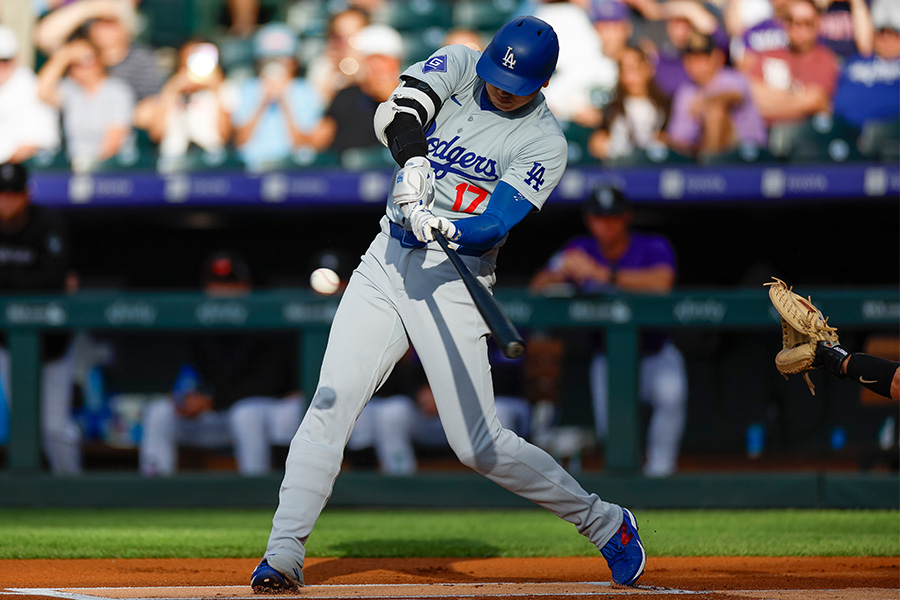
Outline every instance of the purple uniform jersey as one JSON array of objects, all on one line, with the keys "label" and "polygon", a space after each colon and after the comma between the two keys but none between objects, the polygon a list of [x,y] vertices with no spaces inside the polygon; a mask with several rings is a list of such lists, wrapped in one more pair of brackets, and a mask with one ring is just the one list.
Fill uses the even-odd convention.
[{"label": "purple uniform jersey", "polygon": [[[617,269],[635,269],[668,266],[675,270],[676,264],[674,251],[669,241],[663,235],[631,232],[629,246],[621,258],[613,264],[603,255],[596,240],[590,235],[579,236],[572,239],[559,251],[553,255],[548,263],[548,267],[552,270],[558,269],[566,252],[579,249],[585,252],[600,264]],[[658,331],[649,331],[641,335],[641,355],[654,354],[660,350],[668,338],[668,334]],[[615,291],[615,286],[609,284],[589,283],[578,287],[581,293],[601,293]],[[597,339],[597,346],[602,349],[605,345],[602,339]]]}]

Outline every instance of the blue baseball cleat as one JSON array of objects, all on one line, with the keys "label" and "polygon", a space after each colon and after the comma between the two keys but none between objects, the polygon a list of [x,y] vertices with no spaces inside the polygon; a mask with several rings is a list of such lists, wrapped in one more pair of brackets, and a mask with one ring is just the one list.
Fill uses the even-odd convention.
[{"label": "blue baseball cleat", "polygon": [[612,579],[615,584],[625,586],[633,586],[642,575],[646,564],[646,554],[638,534],[638,526],[635,518],[629,510],[623,508],[623,522],[620,528],[601,550],[602,555],[606,558],[612,574]]},{"label": "blue baseball cleat", "polygon": [[251,586],[254,592],[258,594],[276,594],[297,591],[303,583],[302,574],[296,571],[297,579],[293,579],[284,575],[270,566],[264,558],[255,569],[251,576]]}]

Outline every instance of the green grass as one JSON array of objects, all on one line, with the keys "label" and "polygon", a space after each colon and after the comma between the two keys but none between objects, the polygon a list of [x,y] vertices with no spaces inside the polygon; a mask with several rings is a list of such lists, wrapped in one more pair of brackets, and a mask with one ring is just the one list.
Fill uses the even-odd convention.
[{"label": "green grass", "polygon": [[[257,557],[263,554],[274,510],[4,509],[0,509],[0,558],[201,557]],[[474,511],[422,510],[334,510],[324,512],[308,544],[308,556],[351,557],[389,557],[590,556],[597,552],[572,526],[541,510]],[[722,510],[670,511],[648,510],[637,513],[643,542],[650,556],[900,556],[900,511],[780,510],[726,511]]]}]

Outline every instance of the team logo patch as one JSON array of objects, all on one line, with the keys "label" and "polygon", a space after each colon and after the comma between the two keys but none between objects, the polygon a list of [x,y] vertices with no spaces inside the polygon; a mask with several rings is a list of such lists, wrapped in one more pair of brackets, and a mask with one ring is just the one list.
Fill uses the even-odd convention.
[{"label": "team logo patch", "polygon": [[513,52],[513,48],[508,45],[507,51],[502,61],[502,65],[506,67],[513,71],[516,63],[515,56]]},{"label": "team logo patch", "polygon": [[423,66],[423,73],[433,72],[446,72],[447,65],[446,63],[446,55],[440,55],[429,58]]},{"label": "team logo patch", "polygon": [[524,183],[529,185],[536,191],[540,191],[541,186],[545,183],[544,177],[545,175],[545,167],[539,162],[534,162],[531,170],[527,172],[527,176],[524,180]]}]

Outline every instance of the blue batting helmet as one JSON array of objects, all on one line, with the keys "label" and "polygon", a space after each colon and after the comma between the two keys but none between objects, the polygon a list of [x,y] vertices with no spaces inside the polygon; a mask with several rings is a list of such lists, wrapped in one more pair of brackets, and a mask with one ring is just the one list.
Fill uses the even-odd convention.
[{"label": "blue batting helmet", "polygon": [[479,77],[498,88],[518,96],[527,96],[537,91],[555,70],[559,52],[559,43],[556,33],[549,24],[533,16],[525,16],[513,19],[498,30],[478,61],[476,69]]}]

